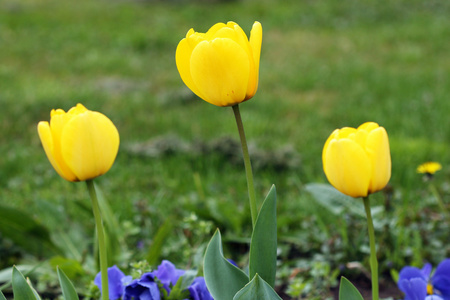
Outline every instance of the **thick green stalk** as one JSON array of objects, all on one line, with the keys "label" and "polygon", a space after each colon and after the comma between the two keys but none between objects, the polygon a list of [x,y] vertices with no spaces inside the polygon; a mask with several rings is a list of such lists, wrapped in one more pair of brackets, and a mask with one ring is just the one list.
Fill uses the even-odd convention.
[{"label": "thick green stalk", "polygon": [[105,235],[98,201],[93,180],[88,180],[86,181],[92,204],[94,217],[96,225],[98,242],[99,254],[100,264],[101,278],[102,296],[102,300],[109,300],[108,274],[107,273],[107,254],[105,240]]},{"label": "thick green stalk", "polygon": [[232,106],[236,121],[239,133],[243,155],[246,174],[247,180],[248,191],[250,206],[252,222],[253,229],[256,222],[257,215],[257,211],[256,196],[254,187],[252,170],[251,163],[248,150],[244,129],[238,105]]},{"label": "thick green stalk", "polygon": [[376,251],[375,236],[373,222],[371,213],[369,197],[363,197],[364,206],[367,217],[368,231],[369,235],[370,247],[370,260],[372,287],[372,300],[379,300],[378,272],[378,264]]}]

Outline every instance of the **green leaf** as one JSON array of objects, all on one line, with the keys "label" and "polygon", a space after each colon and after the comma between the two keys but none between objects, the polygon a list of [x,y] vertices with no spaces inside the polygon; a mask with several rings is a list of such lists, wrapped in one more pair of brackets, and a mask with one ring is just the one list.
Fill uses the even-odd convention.
[{"label": "green leaf", "polygon": [[250,250],[249,273],[251,279],[258,273],[260,277],[266,281],[270,286],[274,287],[275,282],[276,270],[277,244],[276,192],[275,186],[272,186],[259,212],[252,235]]},{"label": "green leaf", "polygon": [[147,260],[150,265],[155,265],[160,259],[161,254],[165,240],[170,236],[170,232],[172,229],[173,225],[173,221],[171,218],[167,218],[163,224],[164,225],[160,226],[155,235],[146,257]]},{"label": "green leaf", "polygon": [[305,188],[321,206],[329,211],[335,215],[341,215],[343,212],[348,211],[352,212],[354,214],[364,218],[366,217],[362,201],[343,194],[330,185],[329,184],[311,183],[310,184],[306,184]]},{"label": "green leaf", "polygon": [[35,293],[33,289],[28,283],[24,277],[17,268],[13,267],[12,283],[13,287],[14,299],[17,300],[33,300],[40,299]]},{"label": "green leaf", "polygon": [[[13,267],[9,267],[2,270],[0,270],[0,282],[7,282],[12,280],[12,275]],[[37,268],[37,266],[29,265],[15,265],[16,268],[23,274],[27,274],[33,271]]]},{"label": "green leaf", "polygon": [[188,286],[192,283],[195,277],[196,273],[187,271],[184,275],[179,278],[176,283],[172,288],[168,297],[167,296],[167,300],[173,300],[186,299],[190,297],[190,293],[188,289],[187,291]]},{"label": "green leaf", "polygon": [[109,203],[105,198],[101,190],[95,182],[94,185],[97,195],[98,202],[104,224],[105,235],[106,239],[108,255],[107,256],[108,261],[108,265],[114,265],[116,262],[121,260],[120,256],[127,252],[126,241],[125,243],[122,227],[119,223]]},{"label": "green leaf", "polygon": [[399,273],[398,271],[394,269],[390,269],[390,274],[392,278],[395,283],[398,283],[399,277]]},{"label": "green leaf", "polygon": [[62,270],[58,266],[57,271],[57,272],[62,291],[64,299],[67,300],[79,300],[79,298],[74,287],[72,283]]},{"label": "green leaf", "polygon": [[37,221],[31,216],[20,210],[6,206],[0,205],[0,231],[2,235],[11,239],[16,244],[24,249],[28,253],[41,257],[48,257],[61,251],[55,246],[50,237],[50,233],[48,229]]},{"label": "green leaf", "polygon": [[281,300],[281,299],[269,284],[262,279],[257,273],[252,280],[242,289],[234,296],[233,300],[250,300],[261,299],[268,300]]},{"label": "green leaf", "polygon": [[204,275],[206,284],[208,289],[215,300],[228,300],[233,299],[233,296],[249,282],[249,279],[244,272],[232,264],[226,259],[223,256],[220,231],[217,230],[207,247],[204,259]]},{"label": "green leaf", "polygon": [[1,291],[0,289],[0,300],[8,300],[6,298]]},{"label": "green leaf", "polygon": [[83,274],[83,268],[78,260],[71,259],[60,256],[56,256],[51,258],[49,262],[53,269],[54,268],[59,268],[64,271],[64,272],[68,277],[73,278],[74,278]]},{"label": "green leaf", "polygon": [[339,292],[339,299],[342,300],[364,300],[360,293],[349,280],[344,277],[341,277],[340,287]]}]

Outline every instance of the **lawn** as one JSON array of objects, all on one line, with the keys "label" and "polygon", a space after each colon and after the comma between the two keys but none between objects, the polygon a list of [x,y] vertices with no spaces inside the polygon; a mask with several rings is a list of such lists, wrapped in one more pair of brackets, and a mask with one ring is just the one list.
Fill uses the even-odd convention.
[{"label": "lawn", "polygon": [[[175,47],[191,27],[201,33],[217,22],[236,21],[247,34],[256,19],[264,26],[259,87],[255,97],[240,106],[252,158],[257,194],[260,203],[272,184],[276,184],[278,195],[278,225],[280,254],[279,287],[296,299],[325,299],[337,273],[363,279],[368,262],[365,220],[345,207],[338,215],[308,193],[308,183],[327,183],[322,169],[321,154],[325,140],[334,129],[374,121],[385,127],[389,135],[393,167],[388,190],[375,194],[373,204],[379,211],[375,216],[382,283],[391,287],[396,272],[409,263],[419,267],[426,261],[436,264],[449,255],[450,147],[450,42],[450,2],[430,0],[354,1],[234,0],[107,1],[3,0],[0,7],[0,205],[23,212],[49,232],[53,243],[64,250],[48,251],[34,247],[26,237],[12,237],[0,226],[0,267],[6,268],[14,264],[33,264],[53,258],[70,259],[83,269],[72,274],[80,292],[88,290],[87,286],[97,271],[91,258],[93,223],[85,184],[65,182],[56,174],[45,156],[36,129],[37,122],[50,119],[50,110],[57,107],[67,110],[78,103],[107,115],[119,129],[121,143],[118,157],[112,169],[96,181],[112,211],[124,240],[112,261],[126,270],[130,263],[149,259],[153,267],[162,259],[169,259],[181,267],[199,269],[204,249],[216,227],[221,228],[226,244],[225,252],[242,266],[246,266],[247,238],[251,230],[245,176],[232,109],[212,106],[193,95],[180,79],[175,63]],[[440,162],[443,167],[430,182],[415,172],[418,165],[429,160]],[[35,272],[43,290],[55,283],[50,271]],[[358,268],[349,268],[349,262],[359,262]],[[156,247],[158,234],[162,236],[160,248]]]}]

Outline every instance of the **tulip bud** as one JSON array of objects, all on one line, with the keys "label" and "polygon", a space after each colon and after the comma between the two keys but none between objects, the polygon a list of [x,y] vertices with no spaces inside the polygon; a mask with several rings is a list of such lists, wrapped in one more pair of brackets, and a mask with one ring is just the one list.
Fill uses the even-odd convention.
[{"label": "tulip bud", "polygon": [[259,64],[262,39],[262,28],[260,22],[255,22],[251,31],[250,40],[239,25],[233,22],[226,23],[217,23],[205,33],[197,33],[193,29],[189,30],[185,38],[180,41],[176,50],[176,62],[178,70],[183,81],[197,96],[210,103],[219,106],[233,106],[249,99],[255,95],[258,86]]},{"label": "tulip bud", "polygon": [[38,127],[39,136],[46,154],[50,162],[58,174],[65,179],[72,182],[89,180],[104,174],[110,169],[116,157],[119,146],[119,134],[114,124],[104,115],[98,112],[88,110],[81,103],[70,109],[67,113],[60,109],[52,110],[50,122],[44,121],[39,122]]},{"label": "tulip bud", "polygon": [[345,194],[354,197],[365,197],[369,194],[383,189],[389,181],[391,174],[391,161],[388,136],[386,130],[376,123],[368,122],[363,124],[356,129],[347,127],[340,129],[336,129],[330,136],[324,145],[322,157],[324,171],[329,181],[336,189]]}]

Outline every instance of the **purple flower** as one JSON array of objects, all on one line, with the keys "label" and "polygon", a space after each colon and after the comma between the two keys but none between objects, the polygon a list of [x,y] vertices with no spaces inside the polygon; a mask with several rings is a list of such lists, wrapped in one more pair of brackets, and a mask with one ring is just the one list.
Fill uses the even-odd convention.
[{"label": "purple flower", "polygon": [[[403,268],[399,275],[398,288],[405,293],[405,300],[450,300],[450,259],[444,259],[438,266],[433,276],[430,281],[430,275],[432,267],[431,264],[427,264],[421,269],[408,266]],[[426,295],[429,293],[433,293],[433,295]]]},{"label": "purple flower", "polygon": [[193,282],[188,288],[188,289],[193,300],[214,300],[213,298],[207,289],[204,277],[196,277]]},{"label": "purple flower", "polygon": [[[108,276],[108,282],[109,296],[111,300],[115,300],[121,298],[123,294],[124,290],[124,286],[122,282],[122,280],[126,277],[122,271],[115,265],[112,267],[108,268],[107,272]],[[94,280],[94,282],[102,292],[101,279],[101,272],[99,272],[96,276]]]},{"label": "purple flower", "polygon": [[438,266],[431,280],[433,288],[436,292],[438,294],[442,296],[444,300],[450,300],[450,259],[444,259]]},{"label": "purple flower", "polygon": [[157,284],[154,279],[154,275],[151,273],[144,273],[141,278],[131,281],[125,288],[123,300],[128,300],[160,300],[161,298],[159,289]]},{"label": "purple flower", "polygon": [[[108,268],[109,295],[111,300],[116,300],[122,298],[124,300],[161,300],[161,294],[159,282],[161,283],[163,288],[170,294],[172,286],[176,284],[180,277],[184,275],[185,271],[177,268],[170,261],[164,260],[155,271],[143,274],[141,278],[132,280],[132,276],[125,276],[123,272],[116,266]],[[194,300],[214,300],[208,291],[203,277],[196,277],[188,289],[191,296],[189,299]],[[94,283],[101,289],[101,275],[99,272],[95,278]],[[429,300],[436,300],[434,299],[426,299]]]},{"label": "purple flower", "polygon": [[158,267],[156,271],[152,272],[153,275],[162,283],[164,288],[166,289],[169,294],[171,290],[170,285],[175,285],[180,277],[184,275],[185,271],[180,269],[176,269],[175,265],[169,261],[167,260],[163,260],[161,264]]}]

